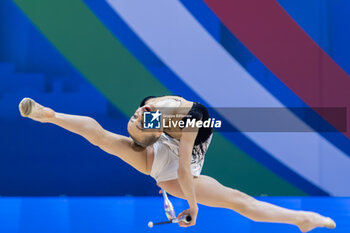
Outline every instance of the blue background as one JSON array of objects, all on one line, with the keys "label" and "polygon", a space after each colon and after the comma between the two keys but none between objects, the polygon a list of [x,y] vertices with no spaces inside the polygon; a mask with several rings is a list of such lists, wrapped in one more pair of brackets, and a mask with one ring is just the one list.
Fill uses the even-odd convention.
[{"label": "blue background", "polygon": [[[196,227],[186,228],[180,228],[175,224],[156,226],[150,230],[147,225],[149,221],[158,222],[167,220],[163,210],[163,201],[161,197],[107,197],[103,198],[87,197],[62,197],[28,198],[0,198],[0,231],[8,233],[77,233],[100,232],[106,233],[125,232],[195,232],[248,232],[252,233],[273,232],[284,232],[295,233],[300,232],[297,227],[291,225],[253,222],[232,211],[218,208],[212,208],[200,205],[198,218]],[[350,229],[349,215],[350,207],[350,198],[331,199],[326,197],[316,198],[261,197],[260,200],[267,201],[288,208],[297,210],[302,209],[313,210],[325,215],[331,215],[338,224],[338,229],[331,231],[327,229],[317,229],[311,232],[321,232],[347,233]],[[182,200],[170,198],[178,214],[188,205]]]},{"label": "blue background", "polygon": [[[127,134],[125,117],[92,85],[75,69],[29,20],[11,0],[1,0],[0,5],[0,152],[0,206],[0,232],[32,233],[99,232],[142,232],[146,231],[163,232],[225,232],[299,232],[295,227],[277,224],[255,223],[231,211],[200,206],[200,210],[197,227],[188,229],[180,229],[176,225],[162,226],[149,230],[146,225],[149,220],[160,221],[165,220],[162,199],[156,196],[159,189],[152,178],[143,175],[120,160],[91,145],[84,139],[53,125],[37,123],[20,117],[17,108],[19,101],[26,96],[41,100],[42,104],[49,105],[58,111],[91,116],[101,123],[104,128],[116,133]],[[280,4],[307,33],[321,47],[349,74],[350,70],[350,14],[350,2],[346,0],[333,1],[321,0],[278,0]],[[259,79],[269,71],[261,66],[260,62],[212,15],[204,8],[201,0],[181,1],[196,17],[214,38],[251,73]],[[350,198],[286,197],[262,197],[261,199],[290,208],[312,210],[334,217],[338,224],[338,229],[333,232],[350,232]],[[177,211],[181,211],[188,206],[184,200],[172,199]],[[146,53],[140,55],[147,64],[159,62]],[[314,232],[329,232],[324,229],[319,229]],[[138,103],[133,103],[136,109]]]}]

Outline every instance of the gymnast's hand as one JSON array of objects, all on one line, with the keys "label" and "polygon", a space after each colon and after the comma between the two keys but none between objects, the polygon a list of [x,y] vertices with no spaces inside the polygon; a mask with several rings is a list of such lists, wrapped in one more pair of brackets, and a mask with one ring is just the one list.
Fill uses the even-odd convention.
[{"label": "gymnast's hand", "polygon": [[196,208],[192,208],[185,210],[179,214],[177,218],[179,219],[180,218],[184,215],[188,215],[191,216],[191,221],[188,223],[186,223],[182,221],[179,222],[179,224],[181,227],[185,227],[194,226],[196,224],[196,220],[198,212],[198,208],[196,205]]}]

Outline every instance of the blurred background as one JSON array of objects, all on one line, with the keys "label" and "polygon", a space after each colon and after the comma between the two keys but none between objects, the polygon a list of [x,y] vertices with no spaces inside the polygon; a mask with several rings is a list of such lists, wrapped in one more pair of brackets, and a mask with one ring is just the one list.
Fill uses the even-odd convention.
[{"label": "blurred background", "polygon": [[[347,109],[350,104],[350,31],[350,2],[345,0],[332,1],[328,0],[233,0],[229,1],[197,0],[142,1],[130,0],[70,0],[50,1],[0,0],[0,149],[0,228],[2,232],[115,232],[117,228],[135,232],[144,231],[148,220],[165,220],[155,180],[143,175],[114,156],[110,155],[91,145],[83,138],[52,125],[39,123],[19,117],[18,104],[23,97],[29,97],[60,112],[92,116],[106,129],[116,133],[127,135],[126,126],[128,119],[145,96],[176,94],[213,108],[222,107],[284,108],[288,107],[317,108],[339,107]],[[335,128],[332,132],[216,132],[206,158],[202,174],[211,175],[225,185],[258,197],[268,201],[296,209],[308,209],[331,215],[342,223],[335,232],[348,232],[350,228],[350,150],[349,131],[338,130],[322,111],[314,111],[323,123]],[[197,226],[186,231],[210,231],[230,228],[243,232],[299,232],[294,227],[254,223],[230,211],[202,207]],[[312,122],[306,117],[291,110],[289,115],[312,129]],[[224,223],[219,226],[210,226],[208,219],[214,214],[220,216]],[[186,208],[186,201],[172,199],[178,211]],[[157,230],[183,231],[174,225]],[[350,120],[346,115],[347,126]]]}]

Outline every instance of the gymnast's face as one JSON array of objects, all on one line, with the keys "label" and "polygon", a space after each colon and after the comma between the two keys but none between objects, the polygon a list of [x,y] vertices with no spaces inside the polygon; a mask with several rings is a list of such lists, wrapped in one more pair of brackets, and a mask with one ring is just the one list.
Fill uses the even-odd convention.
[{"label": "gymnast's face", "polygon": [[146,105],[137,109],[134,114],[130,119],[128,123],[127,129],[131,138],[133,139],[135,143],[143,147],[146,147],[153,144],[159,138],[161,134],[161,130],[155,130],[146,129],[148,130],[143,129],[142,123],[143,113],[147,111],[155,111],[155,109],[153,105],[146,104]]}]

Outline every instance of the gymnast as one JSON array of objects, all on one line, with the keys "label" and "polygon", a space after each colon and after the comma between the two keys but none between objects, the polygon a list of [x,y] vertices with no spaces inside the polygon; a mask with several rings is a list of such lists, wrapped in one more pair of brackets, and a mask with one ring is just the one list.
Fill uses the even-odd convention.
[{"label": "gymnast", "polygon": [[147,130],[142,126],[143,112],[159,112],[169,117],[173,121],[204,121],[210,118],[208,111],[201,103],[189,101],[179,96],[150,96],[145,98],[130,119],[127,126],[129,137],[110,132],[102,128],[98,122],[90,117],[65,114],[56,112],[50,108],[42,106],[29,98],[25,98],[18,104],[21,115],[43,123],[52,123],[83,137],[106,152],[118,157],[139,171],[154,178],[158,186],[174,196],[187,200],[189,208],[180,213],[179,217],[186,214],[191,216],[192,220],[188,223],[180,222],[181,227],[195,226],[198,212],[198,203],[208,206],[225,208],[233,210],[254,221],[292,224],[296,226],[303,232],[307,232],[317,227],[335,228],[336,224],[331,218],[322,216],[316,212],[291,210],[258,200],[235,189],[223,186],[213,178],[200,174],[202,169],[206,152],[213,136],[212,127],[184,127],[180,123],[175,127],[171,127]]}]

